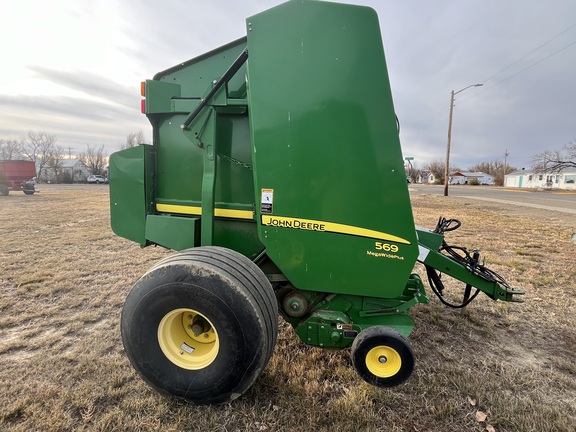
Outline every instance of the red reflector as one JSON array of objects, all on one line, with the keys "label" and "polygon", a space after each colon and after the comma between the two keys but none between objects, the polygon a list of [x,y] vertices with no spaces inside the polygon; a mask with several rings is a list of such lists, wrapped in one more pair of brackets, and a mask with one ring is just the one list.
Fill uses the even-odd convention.
[{"label": "red reflector", "polygon": [[147,100],[143,99],[141,101],[141,113],[146,113],[146,101]]}]

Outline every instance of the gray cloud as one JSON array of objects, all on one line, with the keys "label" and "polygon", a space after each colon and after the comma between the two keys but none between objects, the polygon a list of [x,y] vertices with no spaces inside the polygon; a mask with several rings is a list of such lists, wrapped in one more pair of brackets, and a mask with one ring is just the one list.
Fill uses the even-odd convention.
[{"label": "gray cloud", "polygon": [[71,147],[77,153],[85,151],[87,144],[98,145],[104,144],[109,152],[116,150],[123,141],[128,133],[140,129],[145,130],[149,127],[146,118],[138,111],[136,103],[133,108],[105,102],[71,97],[58,97],[10,96],[0,95],[0,111],[4,113],[2,132],[3,136],[13,138],[24,136],[29,131],[41,130],[56,134],[58,138],[58,144],[67,147]]},{"label": "gray cloud", "polygon": [[[121,105],[128,108],[136,107],[140,99],[139,92],[139,86],[135,84],[133,88],[129,88],[103,76],[84,71],[63,71],[50,69],[40,66],[33,65],[28,68],[35,72],[37,77],[45,81],[54,83],[66,88],[80,92],[87,96],[104,100],[109,104],[114,105]],[[111,71],[112,76],[115,71]]]},{"label": "gray cloud", "polygon": [[[384,2],[376,0],[348,1],[373,7],[379,16],[396,111],[401,123],[401,138],[404,154],[414,156],[420,165],[431,160],[441,160],[445,157],[450,92],[483,81],[484,87],[469,89],[457,96],[454,113],[452,161],[464,169],[479,161],[503,159],[505,148],[511,153],[507,161],[519,167],[528,166],[531,156],[546,149],[557,149],[576,137],[576,86],[571,82],[576,66],[576,45],[560,50],[576,40],[576,27],[553,39],[558,34],[576,23],[576,3],[572,0],[553,0],[549,2],[527,2],[523,0],[497,0]],[[59,141],[73,142],[104,141],[111,151],[131,131],[141,129],[150,137],[148,122],[138,111],[139,81],[130,86],[118,83],[115,76],[125,70],[143,80],[178,63],[194,57],[244,35],[246,17],[280,4],[282,0],[254,0],[242,2],[219,2],[166,0],[160,3],[150,0],[117,2],[117,10],[122,22],[121,32],[130,42],[117,48],[130,58],[131,63],[119,64],[104,77],[78,69],[59,71],[32,62],[29,67],[40,78],[78,92],[77,98],[56,98],[45,100],[21,97],[0,97],[0,109],[10,114],[0,126],[0,137],[21,127],[22,131],[44,129],[59,136]],[[513,63],[546,41],[550,42],[517,63]]]}]

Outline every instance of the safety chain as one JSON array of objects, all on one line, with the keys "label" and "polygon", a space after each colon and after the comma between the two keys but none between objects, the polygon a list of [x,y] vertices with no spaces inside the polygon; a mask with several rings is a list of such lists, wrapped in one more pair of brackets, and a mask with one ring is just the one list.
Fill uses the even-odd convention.
[{"label": "safety chain", "polygon": [[230,162],[241,166],[250,170],[251,171],[253,170],[252,166],[249,165],[244,162],[241,161],[220,153],[220,154],[217,155],[224,159],[229,161]]}]

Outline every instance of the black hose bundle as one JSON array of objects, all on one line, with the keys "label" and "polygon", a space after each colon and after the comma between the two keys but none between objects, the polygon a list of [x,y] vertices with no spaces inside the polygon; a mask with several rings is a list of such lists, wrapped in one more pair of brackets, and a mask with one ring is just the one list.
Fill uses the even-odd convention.
[{"label": "black hose bundle", "polygon": [[[439,252],[466,268],[469,272],[478,276],[489,282],[495,283],[507,289],[510,288],[505,279],[479,262],[479,251],[473,251],[472,255],[465,247],[448,245],[444,239]],[[426,264],[426,269],[429,283],[434,293],[436,294],[443,304],[453,308],[462,308],[466,306],[476,298],[480,291],[479,288],[469,299],[458,305],[452,304],[445,300],[443,294],[444,286],[441,280],[441,273]],[[461,225],[460,221],[456,219],[447,219],[441,216],[433,233],[441,234],[458,229]]]}]

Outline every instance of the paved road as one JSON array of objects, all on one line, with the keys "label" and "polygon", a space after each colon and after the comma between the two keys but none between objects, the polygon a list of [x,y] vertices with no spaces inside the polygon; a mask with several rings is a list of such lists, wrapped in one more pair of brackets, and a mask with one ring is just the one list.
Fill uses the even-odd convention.
[{"label": "paved road", "polygon": [[[449,196],[460,197],[472,199],[483,200],[521,206],[546,209],[569,213],[576,214],[576,192],[546,191],[535,191],[520,189],[513,189],[497,187],[455,185],[449,187]],[[409,191],[413,194],[422,194],[443,195],[445,186],[412,184]]]}]

